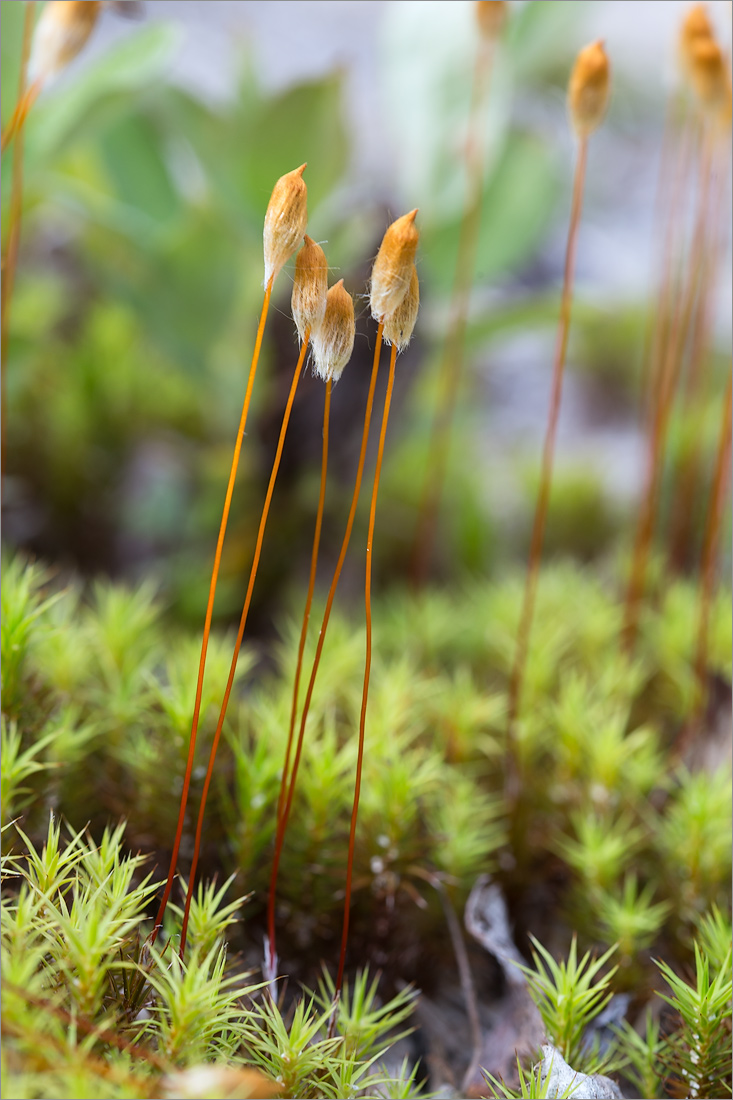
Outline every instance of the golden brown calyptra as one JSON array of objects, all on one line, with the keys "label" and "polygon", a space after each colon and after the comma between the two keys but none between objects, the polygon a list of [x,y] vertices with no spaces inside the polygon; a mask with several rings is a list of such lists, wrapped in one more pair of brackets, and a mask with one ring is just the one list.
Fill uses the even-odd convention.
[{"label": "golden brown calyptra", "polygon": [[475,7],[476,18],[481,32],[487,39],[495,39],[500,35],[508,14],[508,3],[504,0],[477,0]]},{"label": "golden brown calyptra", "polygon": [[275,278],[284,265],[297,249],[304,237],[307,225],[307,187],[301,176],[307,165],[305,164],[279,178],[275,185],[266,211],[263,237],[264,245],[265,285]]},{"label": "golden brown calyptra", "polygon": [[384,317],[383,337],[388,343],[396,345],[398,350],[402,351],[409,344],[416,321],[419,308],[419,282],[416,268],[413,263],[409,289],[403,300],[396,310]]},{"label": "golden brown calyptra", "polygon": [[372,315],[378,321],[396,310],[408,292],[419,239],[419,232],[414,223],[417,209],[399,218],[389,226],[384,236],[372,269],[370,303]]},{"label": "golden brown calyptra", "polygon": [[305,340],[305,333],[309,329],[312,339],[323,321],[326,308],[328,285],[328,267],[325,254],[319,245],[306,234],[303,246],[297,255],[291,305],[292,312],[301,342]]},{"label": "golden brown calyptra", "polygon": [[601,40],[597,40],[579,51],[571,75],[568,88],[568,107],[572,123],[577,135],[582,139],[587,138],[601,123],[605,115],[608,103],[610,90],[610,69],[608,59]]},{"label": "golden brown calyptra", "polygon": [[679,54],[681,66],[686,77],[691,80],[691,72],[693,65],[693,55],[695,44],[701,40],[714,39],[714,32],[704,4],[697,4],[688,12],[681,25],[679,39]]},{"label": "golden brown calyptra", "polygon": [[355,323],[353,299],[343,286],[343,280],[339,280],[328,292],[324,319],[312,339],[314,362],[314,368],[319,377],[326,381],[330,378],[335,383],[340,377],[352,354],[355,336]]},{"label": "golden brown calyptra", "polygon": [[34,31],[28,73],[30,83],[43,83],[61,71],[82,49],[94,28],[100,13],[101,3],[96,0],[53,0],[44,7]]},{"label": "golden brown calyptra", "polygon": [[701,38],[695,40],[691,48],[689,77],[696,95],[705,109],[716,113],[721,112],[727,116],[730,101],[731,89],[730,71],[724,53],[714,38]]}]

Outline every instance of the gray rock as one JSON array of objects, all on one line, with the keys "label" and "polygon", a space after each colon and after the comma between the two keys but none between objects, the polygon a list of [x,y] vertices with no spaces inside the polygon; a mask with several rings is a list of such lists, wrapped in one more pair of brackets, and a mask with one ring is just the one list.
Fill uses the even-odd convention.
[{"label": "gray rock", "polygon": [[617,1084],[609,1078],[602,1075],[587,1075],[573,1070],[566,1062],[558,1050],[550,1044],[542,1045],[541,1075],[543,1083],[547,1081],[548,1086],[546,1094],[549,1098],[569,1097],[573,1100],[625,1100]]},{"label": "gray rock", "polygon": [[490,875],[481,875],[475,882],[465,908],[465,925],[469,933],[490,953],[497,959],[501,966],[508,984],[515,987],[526,986],[526,981],[521,966],[524,960],[514,943],[510,927],[506,904],[500,887],[491,881]]}]

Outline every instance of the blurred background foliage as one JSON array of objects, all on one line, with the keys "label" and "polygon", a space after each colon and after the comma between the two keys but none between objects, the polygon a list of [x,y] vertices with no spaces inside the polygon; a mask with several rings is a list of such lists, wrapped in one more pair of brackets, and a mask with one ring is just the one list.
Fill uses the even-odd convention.
[{"label": "blurred background foliage", "polygon": [[[307,159],[311,235],[326,244],[333,275],[357,295],[358,335],[354,360],[335,393],[331,471],[323,547],[326,560],[338,542],[355,466],[373,336],[364,298],[370,263],[391,214],[420,206],[422,311],[416,340],[404,358],[385,472],[376,563],[382,585],[403,579],[415,518],[455,259],[464,188],[463,147],[475,44],[470,4],[429,4],[394,3],[383,7],[379,76],[389,111],[384,157],[393,156],[392,194],[373,189],[354,172],[359,137],[345,111],[344,70],[265,93],[255,59],[242,47],[238,79],[228,101],[214,103],[168,79],[183,36],[177,21],[148,19],[77,66],[42,96],[31,113],[26,135],[23,238],[10,328],[4,529],[7,542],[83,575],[155,576],[174,614],[196,625],[201,621],[215,536],[261,298],[263,216],[275,178]],[[545,391],[509,399],[531,416],[510,439],[493,440],[497,394],[492,368],[495,351],[531,341],[524,354],[545,377],[557,312],[562,239],[567,215],[573,146],[564,130],[564,86],[573,53],[578,3],[515,5],[488,99],[484,129],[486,170],[477,272],[467,338],[472,365],[458,413],[437,557],[438,576],[455,577],[524,553],[534,495]],[[287,271],[277,286],[226,545],[216,616],[225,622],[237,614],[296,346]],[[308,377],[296,400],[251,617],[252,630],[267,630],[307,570],[320,444],[322,386]],[[645,304],[598,298],[580,280],[570,356],[586,405],[595,392],[602,427],[633,426]],[[638,486],[619,494],[582,454],[558,470],[547,548],[589,559],[609,549]],[[16,96],[23,4],[2,3],[2,105],[6,121]],[[629,125],[629,95],[619,80],[605,141],[620,141]],[[698,417],[705,460],[715,445],[718,417],[708,394]],[[11,156],[3,157],[3,220],[7,219]],[[680,427],[673,446],[687,445]]]}]

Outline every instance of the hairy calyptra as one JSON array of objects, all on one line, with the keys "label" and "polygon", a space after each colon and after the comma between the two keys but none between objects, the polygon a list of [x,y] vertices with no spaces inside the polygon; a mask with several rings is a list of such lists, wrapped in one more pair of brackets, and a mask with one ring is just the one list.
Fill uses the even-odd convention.
[{"label": "hairy calyptra", "polygon": [[568,86],[568,107],[572,124],[578,137],[585,140],[602,122],[607,109],[610,91],[610,72],[608,59],[601,40],[599,40],[585,47],[578,53]]},{"label": "hairy calyptra", "polygon": [[303,245],[296,258],[295,274],[291,302],[291,309],[301,343],[306,341],[306,333],[310,331],[311,338],[319,329],[323,321],[326,310],[328,287],[328,264],[322,248],[306,234]]},{"label": "hairy calyptra", "polygon": [[302,176],[307,165],[305,163],[296,169],[280,177],[275,185],[266,211],[263,236],[265,273],[265,287],[271,282],[294,253],[304,238],[307,225],[307,188]]},{"label": "hairy calyptra", "polygon": [[408,291],[419,238],[419,232],[414,224],[417,211],[416,209],[392,222],[385,233],[372,269],[370,300],[372,316],[379,322],[398,307]]},{"label": "hairy calyptra", "polygon": [[353,299],[343,286],[343,280],[339,280],[328,292],[324,319],[313,337],[314,372],[324,381],[332,380],[337,382],[352,355],[355,337],[355,323]]},{"label": "hairy calyptra", "polygon": [[403,351],[409,344],[417,318],[419,307],[419,283],[416,266],[413,264],[408,292],[398,307],[390,314],[385,317],[383,334],[386,342],[397,346],[398,351]]}]

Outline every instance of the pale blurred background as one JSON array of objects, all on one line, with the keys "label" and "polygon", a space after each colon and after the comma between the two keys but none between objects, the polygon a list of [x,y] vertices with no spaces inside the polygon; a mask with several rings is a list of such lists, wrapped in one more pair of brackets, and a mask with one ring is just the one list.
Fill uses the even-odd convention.
[{"label": "pale blurred background", "polygon": [[[371,262],[388,219],[414,206],[420,207],[422,310],[414,345],[404,358],[381,505],[385,530],[376,560],[384,583],[401,583],[415,522],[416,488],[424,458],[463,195],[467,108],[476,42],[472,3],[461,0],[269,0],[261,2],[147,0],[137,20],[106,9],[87,49],[41,98],[29,121],[26,218],[8,361],[10,425],[3,519],[5,540],[72,570],[135,577],[153,571],[177,613],[198,622],[261,292],[261,219],[276,176],[307,158],[312,234],[325,244],[335,278],[363,296]],[[608,120],[591,142],[585,207],[579,236],[576,303],[560,429],[555,522],[548,533],[550,550],[592,559],[624,545],[641,484],[644,456],[638,393],[644,335],[658,262],[655,211],[665,111],[679,89],[675,43],[686,2],[556,2],[516,3],[496,62],[483,131],[487,185],[468,335],[469,352],[449,474],[450,492],[434,569],[441,581],[523,560],[546,413],[574,155],[563,93],[575,52],[590,39],[604,38],[613,69],[614,93]],[[296,404],[253,622],[268,632],[305,573],[319,448],[321,392],[309,378]],[[286,273],[280,281],[227,550],[221,617],[236,615],[295,348]],[[325,525],[336,543],[353,472],[372,332],[360,297],[355,363],[335,393],[333,491]],[[730,214],[719,212],[725,256],[717,277],[713,359],[721,377],[731,346]],[[13,106],[21,4],[3,3],[3,115]],[[706,5],[724,43],[730,47],[731,4],[715,0]],[[715,389],[706,421],[714,448]]]}]

